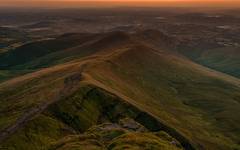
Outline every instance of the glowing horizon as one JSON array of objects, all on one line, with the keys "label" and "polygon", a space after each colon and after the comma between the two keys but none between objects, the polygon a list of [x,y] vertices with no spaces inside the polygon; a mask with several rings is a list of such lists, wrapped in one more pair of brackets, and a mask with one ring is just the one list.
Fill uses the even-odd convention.
[{"label": "glowing horizon", "polygon": [[101,6],[153,6],[151,7],[158,6],[184,6],[209,7],[240,7],[240,0],[0,0],[0,6],[23,6],[52,7],[67,7],[96,6],[96,7]]}]

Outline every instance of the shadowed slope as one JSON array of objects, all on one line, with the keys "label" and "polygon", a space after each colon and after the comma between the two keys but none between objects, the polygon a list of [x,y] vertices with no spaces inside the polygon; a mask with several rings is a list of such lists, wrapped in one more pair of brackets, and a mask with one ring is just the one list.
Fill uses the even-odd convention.
[{"label": "shadowed slope", "polygon": [[34,60],[38,58],[49,54],[58,51],[72,47],[79,45],[87,41],[96,36],[97,35],[85,34],[66,34],[55,39],[51,40],[42,41],[31,43],[25,45],[8,52],[4,53],[0,55],[0,59],[1,69],[7,69],[11,67],[29,62]]},{"label": "shadowed slope", "polygon": [[206,66],[214,69],[231,75],[236,77],[240,78],[240,48],[234,47],[222,47],[224,48],[211,49],[202,53],[197,59],[196,57],[196,62],[197,62]]},{"label": "shadowed slope", "polygon": [[183,45],[178,45],[177,50],[178,52],[199,64],[200,64],[213,69],[233,76],[239,78],[240,76],[240,69],[239,71],[240,65],[240,48],[239,46],[227,45],[229,46],[221,45],[217,45],[212,47],[208,47],[208,42],[204,43],[204,42],[199,41],[197,46],[193,44],[192,46],[190,41],[188,46],[186,46],[186,43],[181,44]]}]

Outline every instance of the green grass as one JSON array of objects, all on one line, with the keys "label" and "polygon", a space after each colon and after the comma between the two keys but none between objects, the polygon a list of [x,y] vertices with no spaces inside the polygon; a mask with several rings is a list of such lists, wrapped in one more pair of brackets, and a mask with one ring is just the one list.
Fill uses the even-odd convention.
[{"label": "green grass", "polygon": [[231,75],[236,77],[240,78],[240,59],[239,61],[240,53],[240,48],[232,47],[225,47],[223,48],[211,49],[201,54],[196,60],[199,63],[204,65],[208,67]]},{"label": "green grass", "polygon": [[32,70],[24,70],[20,69],[22,70],[0,70],[0,83],[7,80],[15,77],[20,76],[27,73],[32,72]]},{"label": "green grass", "polygon": [[[17,131],[13,136],[11,136],[2,143],[0,148],[16,149],[21,150],[28,150],[34,149],[39,150],[52,149],[82,149],[86,148],[93,149],[106,149],[109,145],[110,149],[114,149],[116,142],[120,141],[120,146],[121,145],[125,145],[121,140],[124,138],[117,138],[126,134],[127,137],[130,132],[136,132],[136,137],[141,136],[134,144],[133,148],[137,145],[141,146],[145,149],[149,149],[149,145],[153,149],[158,149],[159,147],[163,147],[175,149],[179,149],[170,143],[175,140],[180,148],[179,142],[164,132],[156,133],[151,133],[146,129],[142,130],[138,130],[144,127],[140,124],[129,118],[118,120],[124,117],[137,117],[141,112],[135,108],[126,104],[121,100],[107,92],[92,86],[83,86],[70,97],[50,106],[45,112],[38,115],[29,121],[27,125]],[[123,125],[126,124],[130,124],[137,127],[131,129]],[[153,136],[157,141],[150,142]],[[103,123],[106,122],[112,122],[112,121],[116,122],[115,124],[109,123]],[[144,141],[149,141],[147,145]],[[132,142],[130,138],[128,142]],[[128,112],[133,112],[136,114],[131,113]]]},{"label": "green grass", "polygon": [[219,78],[213,77],[210,72],[206,71],[202,67],[180,58],[174,57],[173,55],[150,52],[141,47],[137,47],[98,65],[96,68],[89,71],[93,76],[96,79],[105,85],[112,88],[126,96],[131,98],[131,103],[136,105],[139,108],[157,116],[157,118],[176,129],[190,139],[199,148],[203,147],[211,149],[230,149],[238,145],[238,138],[240,134],[239,121],[239,115],[236,115],[239,109],[239,94],[240,92],[239,87],[232,84],[226,81],[219,76]]},{"label": "green grass", "polygon": [[203,45],[203,48],[196,47],[192,48],[178,48],[178,52],[184,55],[194,61],[202,65],[213,69],[219,71],[233,76],[239,78],[240,76],[240,69],[239,71],[240,65],[240,59],[239,61],[240,53],[240,48],[238,47],[234,47],[228,46],[230,47],[224,47],[224,46],[212,49],[206,48],[205,49]]},{"label": "green grass", "polygon": [[41,57],[43,57],[52,53],[60,51],[74,47],[80,45],[89,40],[92,38],[92,35],[84,34],[74,34],[72,35],[64,35],[52,40],[47,40],[35,42],[27,44],[26,44],[15,49],[7,52],[0,55],[0,68],[7,69],[11,67],[12,67],[30,62]]},{"label": "green grass", "polygon": [[[130,132],[128,131],[125,133],[117,136],[109,141],[110,145],[103,144],[101,139],[100,139],[93,134],[89,134],[70,136],[64,138],[59,141],[51,146],[50,150],[78,150],[87,149],[85,148],[92,150],[106,150],[104,149],[117,150],[127,149],[131,150],[133,149],[144,150],[151,150],[149,149],[155,150],[159,149],[174,150],[179,150],[183,148],[179,147],[178,147],[170,143],[173,141],[168,141],[159,137],[154,135],[154,133],[144,133]],[[108,130],[109,132],[110,133],[105,133],[110,135],[113,131]],[[99,129],[102,130],[104,129]]]},{"label": "green grass", "polygon": [[128,133],[123,135],[122,135],[112,141],[113,142],[109,145],[109,149],[112,150],[120,150],[124,149],[129,150],[139,150],[143,149],[148,150],[154,149],[153,150],[161,149],[168,150],[178,150],[182,149],[170,144],[170,141],[166,141],[151,133]]},{"label": "green grass", "polygon": [[[21,128],[1,145],[10,148],[28,149],[28,147],[38,149],[45,149],[53,144],[53,149],[81,149],[87,146],[91,149],[101,149],[109,146],[113,149],[138,149],[143,146],[147,149],[157,149],[161,148],[168,149],[179,149],[168,143],[173,138],[161,133],[152,133],[151,130],[159,130],[159,125],[154,124],[160,122],[166,126],[162,127],[169,132],[172,136],[181,140],[179,135],[183,136],[189,141],[198,149],[211,149],[215,150],[238,149],[240,132],[239,123],[240,93],[239,80],[223,74],[215,72],[167,51],[162,51],[154,50],[144,45],[123,41],[121,40],[129,38],[122,34],[118,34],[121,38],[110,37],[112,44],[107,43],[109,37],[89,45],[87,52],[90,48],[93,53],[97,52],[98,57],[92,59],[87,64],[83,76],[83,81],[74,86],[82,85],[75,93],[50,106],[42,113],[34,117],[25,127]],[[12,124],[28,110],[41,105],[54,99],[59,92],[63,88],[65,78],[73,74],[79,73],[81,69],[81,60],[77,60],[67,65],[60,65],[27,75],[10,80],[0,84],[0,130]],[[96,125],[109,122],[119,125],[118,121],[126,117],[137,120],[150,131],[146,133],[127,132],[123,129],[115,128],[109,132],[98,130],[102,127]],[[52,59],[59,54],[53,54],[45,56],[29,63],[26,67],[33,66],[37,66],[45,61],[47,65],[51,65],[48,60]],[[62,55],[55,64],[60,63],[76,58],[71,55],[77,53],[81,57],[81,52],[73,50],[65,59]],[[63,132],[61,128],[67,128],[67,132]],[[67,136],[70,134],[77,134],[79,135]]]},{"label": "green grass", "polygon": [[45,115],[41,115],[31,121],[22,129],[17,132],[1,145],[0,148],[4,149],[5,148],[11,150],[16,150],[14,149],[21,150],[34,150],[32,149],[38,150],[42,150],[47,148],[51,143],[55,142],[65,135],[73,133],[67,126],[55,119],[49,116]]}]

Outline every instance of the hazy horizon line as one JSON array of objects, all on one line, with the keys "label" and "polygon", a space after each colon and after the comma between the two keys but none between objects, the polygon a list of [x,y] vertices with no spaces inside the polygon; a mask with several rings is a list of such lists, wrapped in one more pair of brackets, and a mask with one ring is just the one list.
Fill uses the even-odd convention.
[{"label": "hazy horizon line", "polygon": [[148,1],[139,0],[121,1],[118,0],[114,1],[101,0],[97,0],[85,1],[87,0],[80,1],[72,0],[68,1],[62,0],[52,0],[48,1],[44,0],[35,0],[30,2],[26,0],[12,0],[10,1],[4,1],[0,2],[0,7],[49,7],[47,8],[54,7],[63,7],[67,8],[68,7],[72,8],[85,7],[117,7],[115,6],[122,7],[213,7],[232,8],[230,7],[236,8],[240,8],[240,1],[236,0],[219,0],[209,1],[203,0],[205,1],[197,0],[177,0],[171,1],[167,0],[161,1],[152,0]]}]

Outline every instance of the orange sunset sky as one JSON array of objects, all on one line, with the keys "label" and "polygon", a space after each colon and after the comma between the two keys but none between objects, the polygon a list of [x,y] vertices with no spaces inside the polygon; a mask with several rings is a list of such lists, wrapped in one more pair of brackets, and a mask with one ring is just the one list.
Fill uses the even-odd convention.
[{"label": "orange sunset sky", "polygon": [[201,7],[199,6],[216,7],[240,7],[240,0],[0,0],[0,6],[30,6],[35,7],[33,6],[39,7],[43,6],[44,7],[77,7],[92,6],[96,7],[105,6],[148,6],[152,7],[157,6],[190,6],[197,7],[195,6]]}]

